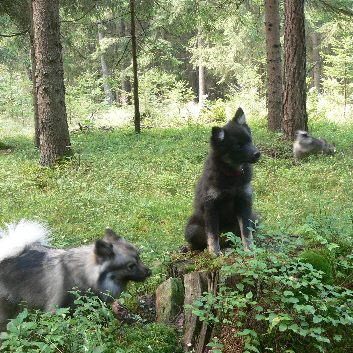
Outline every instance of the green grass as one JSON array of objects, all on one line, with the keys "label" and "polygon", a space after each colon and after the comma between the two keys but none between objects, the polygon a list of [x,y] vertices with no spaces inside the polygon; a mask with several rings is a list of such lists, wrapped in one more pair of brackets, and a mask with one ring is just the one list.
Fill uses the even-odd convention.
[{"label": "green grass", "polygon": [[[89,132],[72,134],[71,139],[75,154],[71,160],[51,169],[38,166],[39,153],[33,146],[32,137],[18,133],[0,135],[0,140],[11,147],[11,151],[0,152],[0,228],[6,224],[23,218],[39,219],[48,223],[52,230],[52,243],[57,247],[74,246],[90,242],[102,235],[105,227],[109,226],[140,247],[145,262],[154,269],[154,275],[144,284],[130,287],[130,291],[153,291],[164,277],[162,263],[184,243],[183,233],[185,224],[192,210],[195,183],[202,172],[203,162],[207,155],[210,126],[195,125],[181,128],[161,129],[148,129],[138,136],[131,129],[122,129],[106,132],[95,130]],[[261,216],[264,231],[278,242],[282,239],[288,239],[288,233],[304,240],[307,249],[316,249],[326,242],[339,245],[334,251],[337,264],[333,263],[335,280],[349,288],[353,286],[350,263],[339,260],[340,256],[352,253],[353,223],[353,188],[352,184],[353,170],[352,125],[338,125],[324,121],[311,122],[313,135],[324,137],[336,144],[338,153],[332,157],[316,156],[295,165],[291,156],[291,144],[284,141],[280,135],[267,133],[265,120],[255,119],[250,122],[255,142],[263,152],[262,158],[254,167],[253,187],[255,196],[254,207]],[[139,330],[131,328],[126,339],[132,339]],[[156,332],[156,343],[159,336]]]},{"label": "green grass", "polygon": [[[183,128],[145,130],[139,137],[130,128],[106,132],[96,131],[71,135],[71,139],[76,155],[71,161],[52,169],[41,168],[38,164],[38,152],[33,146],[32,139],[21,135],[0,137],[2,141],[13,147],[12,153],[0,154],[0,225],[23,218],[38,218],[47,222],[53,230],[53,243],[58,246],[71,246],[89,242],[102,235],[104,228],[108,226],[116,230],[141,247],[145,255],[151,263],[158,262],[165,253],[175,251],[183,242],[183,229],[192,209],[194,186],[202,170],[203,162],[207,154],[210,126],[191,126]],[[352,184],[353,152],[350,141],[353,131],[353,126],[339,126],[322,122],[313,124],[313,132],[336,142],[338,153],[333,157],[317,156],[294,166],[291,156],[291,147],[277,135],[266,133],[264,120],[251,121],[255,141],[264,151],[262,158],[254,168],[255,209],[260,213],[265,226],[268,231],[297,233],[310,219],[319,222],[329,222],[339,236],[352,233],[352,214],[353,188]]]}]

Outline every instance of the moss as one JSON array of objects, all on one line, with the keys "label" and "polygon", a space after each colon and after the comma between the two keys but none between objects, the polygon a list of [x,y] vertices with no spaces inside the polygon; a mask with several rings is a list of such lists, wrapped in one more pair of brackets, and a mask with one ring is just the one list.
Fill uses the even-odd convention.
[{"label": "moss", "polygon": [[303,251],[300,255],[300,258],[306,263],[308,263],[312,265],[314,269],[318,270],[323,272],[322,282],[326,284],[334,284],[334,277],[333,270],[332,259],[330,255],[327,250],[323,249],[311,249]]},{"label": "moss", "polygon": [[169,323],[173,322],[175,318],[180,311],[183,305],[184,299],[184,290],[183,285],[180,279],[174,278],[171,277],[160,285],[156,292],[156,302],[157,320],[160,322]]},{"label": "moss", "polygon": [[0,150],[6,150],[11,148],[11,146],[7,145],[4,143],[0,141]]},{"label": "moss", "polygon": [[160,353],[175,353],[182,352],[179,346],[178,348],[177,336],[175,328],[171,326],[159,324],[151,324],[147,325],[135,326],[130,327],[126,326],[126,330],[122,336],[120,336],[117,346],[118,349],[117,352],[125,353],[143,353],[147,352]]}]

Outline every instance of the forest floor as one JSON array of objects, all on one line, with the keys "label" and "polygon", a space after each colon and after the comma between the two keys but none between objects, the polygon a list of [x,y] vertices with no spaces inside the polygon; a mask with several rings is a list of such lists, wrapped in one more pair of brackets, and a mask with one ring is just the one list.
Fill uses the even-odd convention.
[{"label": "forest floor", "polygon": [[[39,156],[30,137],[17,132],[12,135],[0,136],[0,141],[11,147],[0,151],[0,229],[6,224],[23,218],[40,220],[48,223],[52,231],[52,244],[59,247],[74,246],[91,242],[102,235],[105,228],[109,226],[141,248],[141,257],[155,271],[151,279],[138,287],[138,291],[153,291],[165,276],[161,265],[184,243],[183,234],[185,223],[192,210],[194,187],[202,171],[203,161],[207,155],[210,126],[190,125],[186,127],[166,129],[144,129],[141,135],[136,135],[131,128],[114,129],[110,131],[95,129],[72,133],[71,140],[75,155],[72,159],[52,169],[41,168],[38,164]],[[262,152],[262,157],[254,167],[254,208],[261,215],[263,227],[268,234],[294,234],[310,236],[325,233],[329,234],[332,241],[350,249],[352,245],[353,223],[353,125],[337,124],[326,121],[310,122],[312,135],[323,137],[336,145],[337,153],[331,157],[320,156],[312,157],[298,164],[293,163],[290,144],[284,141],[279,134],[269,134],[266,129],[266,122],[261,119],[253,119],[248,122],[253,129],[254,142]]]},{"label": "forest floor", "polygon": [[[183,244],[183,229],[192,209],[195,184],[202,171],[203,164],[208,152],[209,126],[192,125],[187,127],[168,129],[147,129],[137,136],[132,129],[118,129],[110,131],[91,130],[72,134],[71,138],[75,156],[72,160],[52,169],[41,168],[38,164],[39,155],[30,138],[22,135],[0,136],[0,140],[11,147],[0,152],[0,210],[0,225],[23,218],[37,218],[48,223],[53,231],[53,241],[56,246],[78,245],[99,237],[108,225],[139,245],[150,260],[158,259],[165,253],[176,249]],[[254,120],[249,123],[253,129],[254,142],[262,152],[262,157],[254,167],[253,187],[255,196],[254,208],[260,213],[263,223],[268,230],[295,233],[314,222],[332,223],[338,234],[352,233],[353,169],[353,125],[339,125],[322,121],[311,125],[312,135],[323,137],[336,145],[337,153],[334,157],[315,156],[295,165],[292,158],[290,144],[283,141],[279,135],[267,133],[264,120]]]}]

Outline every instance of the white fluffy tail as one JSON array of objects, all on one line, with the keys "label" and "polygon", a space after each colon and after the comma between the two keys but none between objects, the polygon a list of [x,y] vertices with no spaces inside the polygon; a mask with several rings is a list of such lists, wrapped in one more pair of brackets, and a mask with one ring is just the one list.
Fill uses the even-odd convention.
[{"label": "white fluffy tail", "polygon": [[15,256],[25,249],[25,247],[31,244],[38,242],[44,245],[47,245],[47,240],[49,236],[49,232],[46,226],[38,222],[34,221],[25,220],[21,220],[20,222],[7,225],[7,229],[1,230],[0,228],[0,262],[6,258],[10,257]]}]

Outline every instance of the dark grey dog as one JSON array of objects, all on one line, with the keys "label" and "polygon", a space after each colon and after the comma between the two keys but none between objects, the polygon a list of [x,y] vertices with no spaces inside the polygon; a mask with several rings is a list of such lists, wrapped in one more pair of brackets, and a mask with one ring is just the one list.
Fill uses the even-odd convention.
[{"label": "dark grey dog", "polygon": [[52,248],[45,245],[48,232],[46,228],[38,222],[22,221],[17,224],[10,225],[7,231],[0,232],[0,332],[6,327],[6,322],[17,313],[21,302],[25,302],[29,308],[39,309],[49,311],[56,307],[68,307],[73,306],[74,297],[69,291],[75,287],[83,294],[89,289],[106,301],[111,297],[103,293],[107,293],[117,298],[126,287],[128,281],[144,281],[152,272],[141,262],[137,248],[108,228],[105,232],[103,240],[98,240],[93,244],[64,250]]},{"label": "dark grey dog", "polygon": [[250,183],[252,178],[252,169],[251,164],[257,162],[260,156],[260,151],[253,145],[250,129],[247,124],[243,110],[239,108],[231,121],[223,127],[213,127],[210,142],[211,148],[204,166],[204,171],[197,185],[194,206],[194,212],[186,225],[185,237],[190,245],[191,250],[203,249],[208,248],[209,252],[216,254],[220,253],[219,233],[232,232],[240,235],[245,249],[250,249],[253,243],[251,228],[255,217],[252,211],[252,191]]},{"label": "dark grey dog", "polygon": [[332,155],[336,152],[334,146],[330,144],[325,140],[320,138],[315,138],[309,135],[309,133],[305,131],[298,130],[296,134],[296,138],[293,144],[293,154],[296,161],[303,157],[313,154],[321,154]]}]

